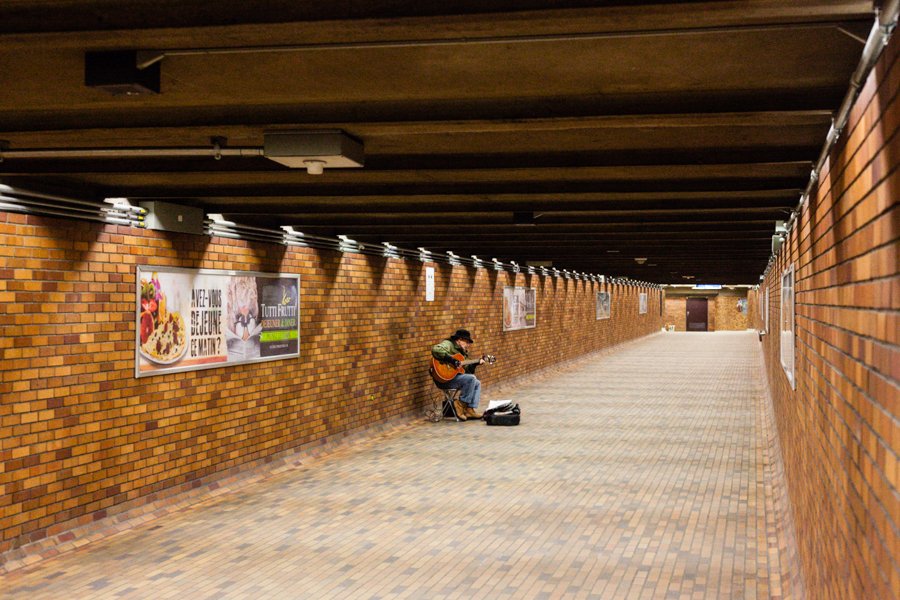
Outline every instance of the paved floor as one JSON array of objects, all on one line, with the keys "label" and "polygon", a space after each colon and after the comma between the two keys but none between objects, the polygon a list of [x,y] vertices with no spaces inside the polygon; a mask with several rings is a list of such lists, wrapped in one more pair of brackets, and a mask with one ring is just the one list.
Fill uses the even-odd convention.
[{"label": "paved floor", "polygon": [[766,450],[760,424],[763,393],[755,333],[661,333],[507,391],[524,409],[520,427],[496,428],[479,423],[426,422],[356,443],[315,462],[27,568],[0,578],[0,596],[7,599],[232,598],[481,598],[781,598],[778,526],[767,507]]}]

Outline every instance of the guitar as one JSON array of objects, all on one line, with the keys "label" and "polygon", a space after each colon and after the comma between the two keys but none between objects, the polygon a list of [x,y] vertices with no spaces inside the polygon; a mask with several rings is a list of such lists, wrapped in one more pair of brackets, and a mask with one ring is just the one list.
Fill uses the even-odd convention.
[{"label": "guitar", "polygon": [[431,359],[431,366],[429,372],[436,383],[443,384],[450,382],[457,374],[464,373],[465,366],[477,363],[484,359],[487,364],[495,364],[496,358],[492,355],[483,355],[481,358],[466,360],[460,352],[452,356],[460,362],[460,366],[456,367],[439,361],[433,357]]}]

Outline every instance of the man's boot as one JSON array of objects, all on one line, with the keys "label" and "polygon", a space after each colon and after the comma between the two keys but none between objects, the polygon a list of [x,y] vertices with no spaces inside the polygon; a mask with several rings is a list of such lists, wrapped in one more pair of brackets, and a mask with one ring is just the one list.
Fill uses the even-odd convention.
[{"label": "man's boot", "polygon": [[454,399],[453,404],[456,414],[460,421],[466,421],[467,419],[465,408],[469,408],[458,399]]},{"label": "man's boot", "polygon": [[477,420],[482,418],[483,414],[478,412],[470,406],[466,405],[464,409],[467,419],[473,419]]}]

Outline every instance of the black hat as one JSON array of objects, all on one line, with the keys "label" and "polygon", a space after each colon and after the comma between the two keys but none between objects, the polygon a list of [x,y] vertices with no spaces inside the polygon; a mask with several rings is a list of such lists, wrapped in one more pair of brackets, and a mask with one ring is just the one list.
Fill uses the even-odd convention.
[{"label": "black hat", "polygon": [[462,339],[470,343],[474,343],[474,342],[469,331],[465,329],[458,329],[449,339]]}]

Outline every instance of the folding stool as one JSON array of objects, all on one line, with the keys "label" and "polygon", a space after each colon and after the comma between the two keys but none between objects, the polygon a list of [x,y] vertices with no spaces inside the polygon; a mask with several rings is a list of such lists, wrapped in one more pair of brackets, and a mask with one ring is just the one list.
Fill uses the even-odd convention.
[{"label": "folding stool", "polygon": [[[432,422],[438,422],[447,417],[451,417],[457,421],[461,420],[455,409],[454,400],[458,399],[461,390],[457,388],[452,389],[439,387],[436,384],[435,389],[440,393],[433,396],[432,401],[432,405],[426,409],[426,415]],[[440,407],[437,406],[440,402]]]}]

